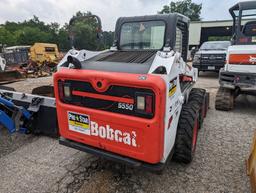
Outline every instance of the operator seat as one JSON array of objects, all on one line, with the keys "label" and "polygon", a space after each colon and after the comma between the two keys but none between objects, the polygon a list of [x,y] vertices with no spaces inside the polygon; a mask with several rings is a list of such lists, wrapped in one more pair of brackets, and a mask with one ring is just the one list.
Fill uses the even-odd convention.
[{"label": "operator seat", "polygon": [[246,23],[245,24],[243,27],[242,31],[245,36],[251,36],[249,37],[256,36],[256,21],[250,21]]}]

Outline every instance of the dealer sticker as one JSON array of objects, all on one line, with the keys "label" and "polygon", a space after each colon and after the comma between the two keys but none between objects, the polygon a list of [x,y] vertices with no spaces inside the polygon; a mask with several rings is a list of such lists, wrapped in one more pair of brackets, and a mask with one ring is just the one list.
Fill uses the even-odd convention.
[{"label": "dealer sticker", "polygon": [[83,134],[90,135],[90,119],[88,115],[71,112],[68,112],[68,122],[69,130],[75,131]]}]

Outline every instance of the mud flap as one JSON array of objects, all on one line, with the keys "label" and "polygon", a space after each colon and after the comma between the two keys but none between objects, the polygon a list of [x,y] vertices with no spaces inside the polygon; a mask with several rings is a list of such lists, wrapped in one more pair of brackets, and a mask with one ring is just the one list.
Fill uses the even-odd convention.
[{"label": "mud flap", "polygon": [[251,150],[249,157],[247,161],[247,174],[250,178],[252,193],[256,193],[256,132],[255,130],[254,138]]}]

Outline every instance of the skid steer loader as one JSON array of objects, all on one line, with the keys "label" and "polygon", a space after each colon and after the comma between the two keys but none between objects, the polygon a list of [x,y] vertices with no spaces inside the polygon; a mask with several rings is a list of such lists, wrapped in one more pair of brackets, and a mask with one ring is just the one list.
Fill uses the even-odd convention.
[{"label": "skid steer loader", "polygon": [[[60,144],[109,159],[136,167],[140,167],[155,171],[162,170],[166,163],[171,158],[184,163],[191,163],[196,149],[198,131],[206,114],[209,103],[209,95],[204,89],[192,88],[197,79],[198,70],[186,64],[188,43],[189,19],[181,14],[173,14],[119,18],[116,24],[114,45],[110,50],[95,52],[84,50],[79,51],[74,48],[67,53],[58,66],[58,72],[54,74],[54,85],[60,137]],[[95,17],[98,22],[98,32],[102,31],[99,17]],[[71,23],[77,19],[83,19],[83,17],[73,18]],[[72,33],[71,42],[74,38]]]},{"label": "skid steer loader", "polygon": [[[229,12],[233,18],[233,32],[232,45],[228,48],[226,60],[226,64],[224,68],[220,70],[219,79],[220,87],[218,91],[216,96],[215,107],[218,110],[223,110],[227,111],[233,109],[235,102],[235,98],[240,94],[245,94],[256,95],[256,1],[244,1],[237,4],[230,8]],[[249,19],[248,23],[243,23],[244,19]]]}]

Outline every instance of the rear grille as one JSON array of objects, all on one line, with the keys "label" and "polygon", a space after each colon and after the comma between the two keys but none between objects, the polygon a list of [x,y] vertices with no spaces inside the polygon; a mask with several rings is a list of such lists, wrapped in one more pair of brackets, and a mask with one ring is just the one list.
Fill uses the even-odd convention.
[{"label": "rear grille", "polygon": [[[118,108],[118,106],[119,102],[90,97],[84,96],[82,96],[72,95],[71,99],[64,101],[66,103],[78,106],[86,107],[88,108],[106,111],[110,112],[123,114],[140,117],[145,118],[153,118],[154,113],[150,114],[142,113],[136,110],[136,101],[133,105],[133,109],[126,109]],[[97,92],[89,82],[73,81],[65,81],[65,84],[70,84],[73,91],[78,91],[86,93],[90,93],[94,94],[101,95],[116,97],[132,99],[136,100],[136,93],[145,93],[149,94],[153,96],[153,113],[155,106],[154,108],[155,103],[154,102],[155,96],[152,90],[139,88],[129,87],[114,85],[110,86],[108,90],[104,92]]]},{"label": "rear grille", "polygon": [[112,54],[102,58],[97,61],[101,61],[116,62],[133,63],[144,63],[150,59],[151,57],[155,55],[156,51],[119,51]]}]

